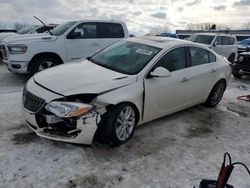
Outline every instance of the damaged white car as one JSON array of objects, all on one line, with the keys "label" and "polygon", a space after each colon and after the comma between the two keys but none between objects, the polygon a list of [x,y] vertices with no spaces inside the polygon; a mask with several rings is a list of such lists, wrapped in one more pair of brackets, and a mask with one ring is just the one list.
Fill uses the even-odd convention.
[{"label": "damaged white car", "polygon": [[141,124],[195,105],[203,103],[207,106],[212,107],[216,106],[222,97],[231,74],[231,70],[227,60],[204,46],[186,41],[157,37],[145,37],[126,39],[104,49],[90,58],[75,63],[62,65],[37,73],[27,83],[23,93],[23,112],[27,125],[40,136],[55,140],[73,143],[90,144],[97,133],[108,143],[116,146],[122,144],[130,139],[137,125]]}]

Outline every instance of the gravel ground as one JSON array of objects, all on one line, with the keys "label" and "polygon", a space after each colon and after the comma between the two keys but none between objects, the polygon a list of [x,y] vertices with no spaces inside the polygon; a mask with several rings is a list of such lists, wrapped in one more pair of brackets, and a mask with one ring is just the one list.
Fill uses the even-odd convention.
[{"label": "gravel ground", "polygon": [[[217,108],[213,109],[197,106],[154,121],[138,127],[133,138],[127,143],[118,148],[111,148],[106,145],[95,142],[92,146],[86,147],[52,141],[38,137],[26,127],[22,118],[21,107],[21,101],[22,89],[27,79],[25,76],[10,74],[5,67],[0,63],[0,163],[0,187],[19,187],[23,188],[34,187],[56,187],[65,188],[82,187],[86,188],[91,187],[151,187],[156,188],[161,187],[172,188],[189,187],[198,186],[202,178],[216,179],[222,162],[224,152],[230,152],[234,161],[244,161],[250,168],[250,103],[236,100],[238,95],[250,94],[250,78],[246,77],[242,80],[232,79],[221,103]],[[235,167],[229,182],[236,187],[245,188],[250,188],[250,178],[242,167]]]}]

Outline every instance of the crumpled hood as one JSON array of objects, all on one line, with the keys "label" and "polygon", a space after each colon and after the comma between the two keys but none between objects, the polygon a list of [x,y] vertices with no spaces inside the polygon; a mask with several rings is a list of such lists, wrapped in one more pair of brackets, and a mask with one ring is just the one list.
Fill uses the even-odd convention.
[{"label": "crumpled hood", "polygon": [[136,83],[137,75],[127,75],[113,71],[95,64],[84,59],[84,60],[77,62],[61,65],[45,70],[34,75],[35,82],[48,89],[57,93],[67,96],[76,94],[93,93],[97,94],[101,93],[131,84]]},{"label": "crumpled hood", "polygon": [[57,39],[57,36],[51,36],[50,34],[46,33],[40,33],[36,34],[29,34],[17,35],[19,34],[11,36],[4,39],[3,42],[9,44],[26,44],[32,42],[36,42],[49,41],[53,41]]}]

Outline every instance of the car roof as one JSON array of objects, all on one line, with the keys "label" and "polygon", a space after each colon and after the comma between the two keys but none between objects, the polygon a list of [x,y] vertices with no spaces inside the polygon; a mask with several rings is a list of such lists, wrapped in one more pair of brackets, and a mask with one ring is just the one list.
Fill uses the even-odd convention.
[{"label": "car roof", "polygon": [[165,37],[155,36],[143,36],[139,37],[135,37],[127,39],[128,41],[142,43],[147,45],[156,47],[164,49],[165,48],[171,48],[177,46],[187,45],[191,45],[195,46],[204,47],[204,46],[193,42],[179,39]]},{"label": "car roof", "polygon": [[[75,22],[79,23],[84,22],[98,22],[111,23],[125,23],[121,21],[109,20],[75,20],[76,21]],[[73,21],[75,21],[73,20],[71,20]]]}]

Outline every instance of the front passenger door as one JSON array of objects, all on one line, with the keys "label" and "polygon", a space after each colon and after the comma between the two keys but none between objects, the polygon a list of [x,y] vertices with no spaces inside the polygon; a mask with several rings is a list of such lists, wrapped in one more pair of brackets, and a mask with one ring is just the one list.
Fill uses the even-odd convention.
[{"label": "front passenger door", "polygon": [[67,37],[66,42],[66,47],[69,59],[69,60],[73,60],[92,56],[95,52],[101,49],[97,34],[97,24],[95,23],[82,23],[77,26],[71,31]]},{"label": "front passenger door", "polygon": [[168,114],[179,110],[184,108],[188,101],[188,91],[189,89],[187,85],[188,78],[185,77],[186,73],[186,51],[185,47],[181,47],[174,49],[169,52],[162,57],[156,64],[151,71],[158,67],[162,67],[165,68],[171,72],[171,77],[153,77],[147,76],[144,81],[145,83],[145,90],[144,123],[151,120]]}]

